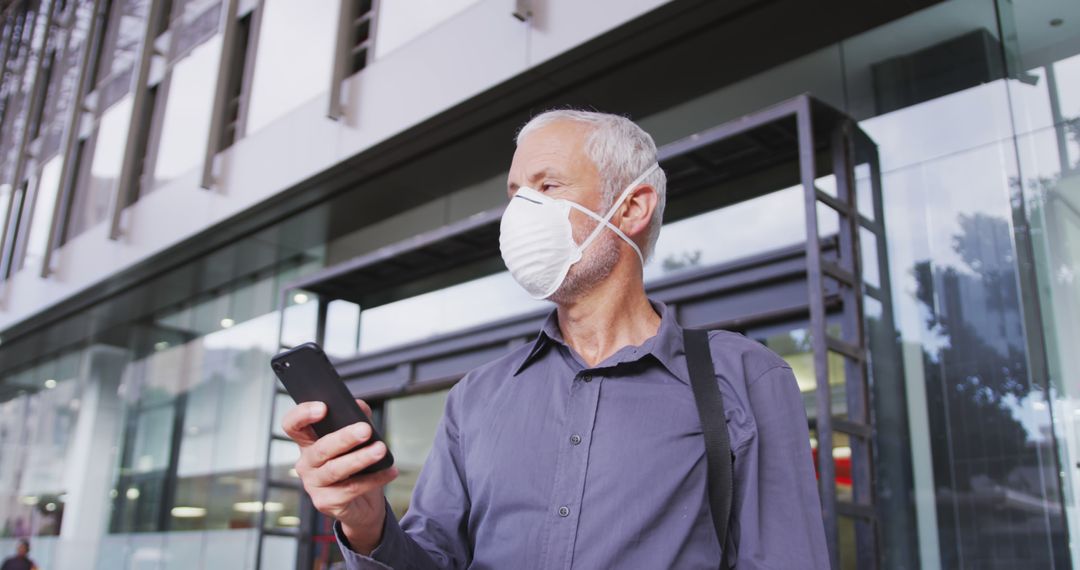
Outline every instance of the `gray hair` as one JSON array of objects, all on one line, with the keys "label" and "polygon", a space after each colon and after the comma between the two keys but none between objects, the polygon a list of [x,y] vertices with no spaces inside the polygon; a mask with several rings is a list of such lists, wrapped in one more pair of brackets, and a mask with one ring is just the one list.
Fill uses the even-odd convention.
[{"label": "gray hair", "polygon": [[[651,136],[628,118],[613,114],[575,110],[552,110],[534,116],[518,132],[516,142],[519,146],[527,135],[539,129],[559,121],[570,121],[585,125],[590,129],[585,146],[586,152],[599,172],[602,180],[602,214],[606,212],[626,187],[657,161],[657,148]],[[660,167],[641,182],[653,186],[658,194],[658,202],[650,220],[646,243],[642,253],[647,261],[651,256],[661,228],[666,199],[666,175]]]}]

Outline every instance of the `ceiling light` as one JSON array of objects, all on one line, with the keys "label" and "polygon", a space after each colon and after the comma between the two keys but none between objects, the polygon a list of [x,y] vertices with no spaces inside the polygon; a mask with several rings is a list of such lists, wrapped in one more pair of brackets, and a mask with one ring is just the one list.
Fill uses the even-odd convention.
[{"label": "ceiling light", "polygon": [[[239,512],[250,513],[258,513],[262,508],[262,503],[255,501],[251,501],[247,502],[238,502],[233,504],[233,509]],[[268,512],[278,512],[282,510],[284,506],[281,502],[267,502],[264,509]]]},{"label": "ceiling light", "polygon": [[154,349],[157,351],[161,351],[166,349],[170,347],[170,343],[166,341],[160,341],[154,344]]},{"label": "ceiling light", "polygon": [[178,518],[195,518],[204,517],[207,511],[206,508],[185,506],[179,506],[171,509],[171,516]]},{"label": "ceiling light", "polygon": [[44,381],[44,385],[46,389],[52,389],[56,387],[57,383],[55,379],[48,379]]},{"label": "ceiling light", "polygon": [[296,293],[293,298],[294,303],[298,304],[302,304],[308,302],[309,298],[308,294],[300,293]]},{"label": "ceiling light", "polygon": [[300,522],[299,517],[291,515],[285,515],[279,517],[277,521],[280,526],[299,526]]},{"label": "ceiling light", "polygon": [[129,500],[135,500],[139,498],[140,492],[138,488],[132,487],[128,489],[125,494]]},{"label": "ceiling light", "polygon": [[229,328],[233,326],[236,322],[232,319],[227,317],[223,318],[220,322],[221,327],[225,328]]}]

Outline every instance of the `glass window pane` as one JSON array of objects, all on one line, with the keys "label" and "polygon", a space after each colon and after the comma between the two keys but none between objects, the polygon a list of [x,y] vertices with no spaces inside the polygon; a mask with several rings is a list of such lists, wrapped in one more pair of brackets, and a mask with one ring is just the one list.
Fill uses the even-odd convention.
[{"label": "glass window pane", "polygon": [[202,567],[202,553],[207,541],[206,534],[199,532],[171,532],[165,535],[161,570],[184,570]]},{"label": "glass window pane", "polygon": [[38,184],[27,245],[22,264],[30,267],[34,270],[40,269],[48,243],[50,233],[62,166],[62,158],[54,157],[44,165]]},{"label": "glass window pane", "polygon": [[84,48],[88,35],[93,6],[93,2],[79,2],[75,10],[75,15],[68,30],[70,34],[67,47],[59,46],[55,61],[55,70],[48,89],[44,111],[42,134],[45,140],[42,144],[41,157],[46,159],[59,150],[64,127],[68,117],[68,111],[73,100]]},{"label": "glass window pane", "polygon": [[0,223],[7,217],[10,200],[10,196],[12,188],[10,184],[4,183],[0,183]]},{"label": "glass window pane", "polygon": [[177,5],[174,12],[178,16],[172,24],[172,32],[174,39],[170,61],[187,54],[192,48],[209,39],[220,30],[220,13],[222,4],[220,0],[173,0]]},{"label": "glass window pane", "polygon": [[281,341],[285,346],[297,346],[304,343],[314,341],[316,337],[318,309],[318,302],[313,298],[304,298],[304,303],[296,304],[290,304],[283,312],[283,319]]},{"label": "glass window pane", "polygon": [[[808,419],[812,420],[817,417],[817,404],[816,395],[817,383],[810,334],[806,328],[799,328],[780,333],[772,334],[762,337],[753,334],[757,340],[782,357],[792,369],[802,395]],[[846,413],[846,398],[844,384],[843,357],[829,351],[828,362],[830,391],[832,396],[831,403],[833,416]],[[829,327],[832,334],[838,333],[839,327]]]},{"label": "glass window pane", "polygon": [[151,189],[155,189],[199,165],[204,157],[208,136],[213,94],[217,76],[221,47],[221,35],[216,35],[209,41],[197,47],[187,56],[175,64],[170,77],[163,122]]},{"label": "glass window pane", "polygon": [[296,566],[296,552],[298,543],[295,538],[274,536],[268,536],[263,539],[261,560],[264,570],[294,570]]},{"label": "glass window pane", "polygon": [[[508,272],[503,272],[362,311],[359,349],[361,353],[378,351],[397,345],[459,330],[493,321],[544,309],[553,305],[548,302],[536,302],[515,282]],[[484,299],[484,303],[476,303],[475,299]]]},{"label": "glass window pane", "polygon": [[294,529],[298,527],[300,523],[299,513],[300,495],[301,491],[292,489],[270,488],[265,506],[265,528],[279,528]]},{"label": "glass window pane", "polygon": [[144,473],[163,470],[168,466],[174,415],[174,411],[171,405],[163,405],[140,414],[135,426],[135,436],[130,463],[130,470],[134,473]]},{"label": "glass window pane", "polygon": [[254,470],[243,470],[219,475],[212,478],[212,485],[207,507],[208,511],[206,527],[211,529],[252,528],[256,526],[258,507],[258,473]]},{"label": "glass window pane", "polygon": [[232,529],[205,532],[207,539],[203,554],[204,568],[208,569],[216,567],[221,568],[246,568],[250,566],[255,557],[255,545],[258,540],[254,531]]},{"label": "glass window pane", "polygon": [[128,127],[130,122],[132,98],[129,96],[109,109],[101,119],[88,176],[80,176],[80,185],[76,189],[69,220],[67,233],[68,239],[75,237],[108,218],[111,198],[116,189],[126,144]]},{"label": "glass window pane", "polygon": [[120,0],[112,3],[112,12],[109,24],[110,28],[100,52],[100,68],[98,73],[99,83],[117,73],[129,70],[135,61],[145,30],[145,23],[148,16],[150,0]]},{"label": "glass window pane", "polygon": [[[756,198],[664,225],[657,240],[652,257],[645,266],[644,274],[646,282],[685,271],[730,261],[785,246],[803,243],[806,238],[802,188],[798,186],[776,191]],[[714,236],[718,239],[702,239],[702,236]]]},{"label": "glass window pane", "polygon": [[342,358],[354,355],[357,351],[357,342],[359,330],[360,307],[353,303],[342,300],[336,300],[330,302],[327,308],[327,313],[324,349],[329,356]]},{"label": "glass window pane", "polygon": [[329,89],[338,16],[340,4],[329,0],[310,0],[303,2],[292,0],[267,0],[263,6],[246,129],[248,133],[253,133],[315,96]]},{"label": "glass window pane", "polygon": [[299,446],[290,441],[284,441],[276,440],[271,442],[270,456],[271,472],[271,478],[278,481],[298,480],[298,475],[294,468],[295,463],[299,460],[300,455]]},{"label": "glass window pane", "polygon": [[10,180],[16,157],[18,136],[21,132],[25,116],[25,105],[27,98],[24,93],[16,91],[10,94],[7,100],[3,118],[4,122],[0,129],[0,180]]}]

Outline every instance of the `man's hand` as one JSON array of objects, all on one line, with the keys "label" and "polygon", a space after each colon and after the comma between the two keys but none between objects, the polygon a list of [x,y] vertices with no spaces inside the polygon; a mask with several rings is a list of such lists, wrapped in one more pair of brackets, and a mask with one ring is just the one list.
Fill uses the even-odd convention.
[{"label": "man's hand", "polygon": [[[385,443],[378,442],[350,453],[353,448],[369,439],[372,433],[371,428],[363,422],[346,427],[319,439],[310,426],[326,415],[326,405],[320,402],[308,402],[296,406],[287,412],[282,421],[282,426],[286,434],[300,446],[301,456],[295,468],[316,509],[324,514],[341,522],[343,532],[355,552],[367,555],[380,544],[385,517],[383,487],[398,476],[396,466],[372,474],[354,477],[350,476],[376,463],[386,455]],[[371,417],[370,407],[361,400],[356,400],[367,416]]]}]

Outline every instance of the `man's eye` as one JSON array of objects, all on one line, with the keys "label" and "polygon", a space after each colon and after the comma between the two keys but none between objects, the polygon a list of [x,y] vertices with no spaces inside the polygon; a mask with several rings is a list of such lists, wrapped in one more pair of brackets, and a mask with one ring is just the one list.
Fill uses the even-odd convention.
[{"label": "man's eye", "polygon": [[545,191],[550,189],[556,187],[556,184],[552,183],[542,183],[540,189],[541,191]]}]

